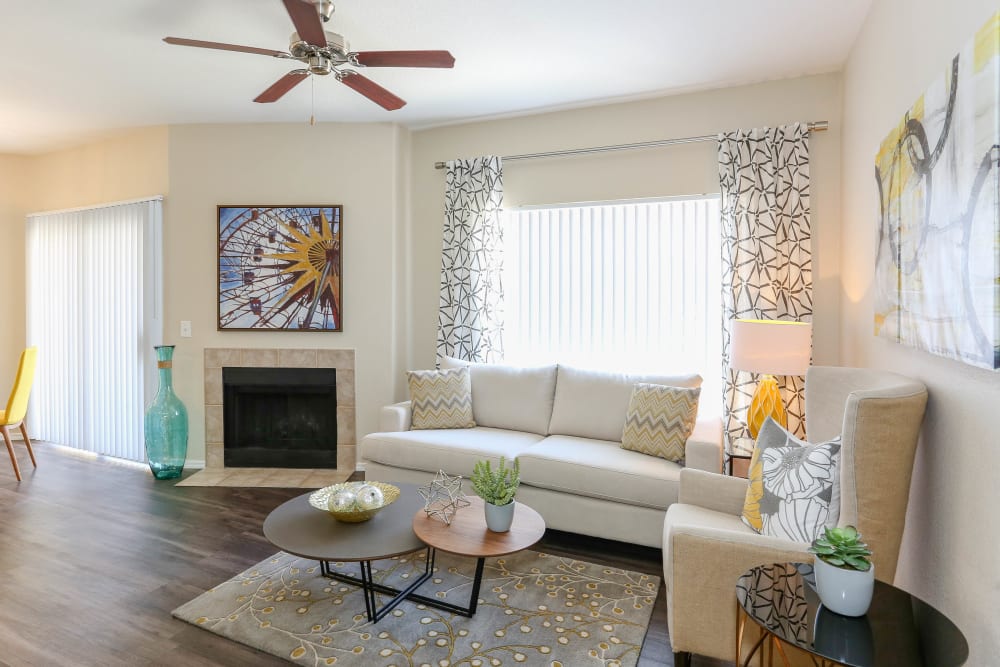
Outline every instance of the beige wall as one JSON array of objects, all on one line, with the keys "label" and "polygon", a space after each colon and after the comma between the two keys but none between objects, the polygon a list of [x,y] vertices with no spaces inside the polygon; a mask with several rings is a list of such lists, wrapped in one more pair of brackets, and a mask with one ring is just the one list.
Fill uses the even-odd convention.
[{"label": "beige wall", "polygon": [[25,236],[24,219],[29,210],[30,204],[27,192],[29,185],[27,170],[29,157],[0,155],[0,282],[3,303],[0,312],[0,403],[4,408],[8,393],[13,384],[19,356],[25,344]]},{"label": "beige wall", "polygon": [[[304,348],[355,348],[358,437],[376,429],[378,407],[391,402],[397,372],[394,354],[398,346],[396,253],[400,212],[398,182],[405,179],[406,165],[401,153],[408,142],[407,131],[388,124],[342,125],[342,124],[191,125],[171,127],[169,171],[171,190],[165,208],[164,241],[165,269],[165,341],[175,343],[175,389],[189,408],[190,426],[189,460],[204,459],[204,423],[203,350],[207,347]],[[217,211],[218,204],[343,204],[343,287],[344,329],[343,333],[275,332],[217,332]],[[179,322],[192,321],[193,337],[179,338]]]},{"label": "beige wall", "polygon": [[996,664],[1000,650],[1000,615],[997,610],[997,597],[1000,592],[1000,555],[1000,512],[996,511],[997,487],[995,470],[1000,443],[1000,375],[874,338],[872,288],[877,199],[873,175],[874,156],[880,142],[921,93],[944,70],[963,43],[997,8],[994,0],[956,0],[952,2],[883,0],[875,1],[844,73],[843,189],[843,298],[842,351],[844,364],[886,368],[923,380],[929,386],[930,400],[914,473],[904,543],[896,583],[940,608],[959,624],[973,648],[969,665]]},{"label": "beige wall", "polygon": [[[837,363],[839,355],[840,261],[840,135],[841,81],[837,73],[763,84],[425,130],[413,133],[412,243],[410,293],[413,306],[412,355],[407,360],[409,367],[429,367],[434,362],[443,208],[444,171],[432,168],[435,161],[486,154],[515,154],[711,134],[730,129],[772,126],[797,121],[830,120],[830,131],[812,135],[811,156],[816,363]],[[507,163],[503,169],[506,206],[719,192],[715,142],[700,143],[606,154]]]},{"label": "beige wall", "polygon": [[123,132],[100,142],[37,156],[30,159],[30,197],[32,212],[54,210],[107,203],[156,195],[166,195],[168,187],[168,127],[159,126]]}]

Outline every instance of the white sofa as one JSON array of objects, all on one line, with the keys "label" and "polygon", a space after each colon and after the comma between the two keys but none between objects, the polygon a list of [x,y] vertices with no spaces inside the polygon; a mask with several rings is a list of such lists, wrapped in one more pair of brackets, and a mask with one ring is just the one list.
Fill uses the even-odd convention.
[{"label": "white sofa", "polygon": [[[625,375],[584,370],[561,365],[526,368],[471,363],[473,413],[477,426],[471,429],[411,430],[409,401],[381,408],[380,432],[364,436],[359,449],[368,479],[426,484],[438,470],[469,477],[477,460],[520,457],[522,483],[516,499],[538,510],[550,528],[660,548],[666,509],[678,500],[680,464],[621,448],[620,442],[633,385],[638,382],[694,387],[700,386],[701,376]],[[686,447],[686,467],[721,473],[723,459],[721,419],[699,419]],[[465,363],[447,359],[443,367]],[[466,484],[466,493],[472,494],[471,485]]]}]

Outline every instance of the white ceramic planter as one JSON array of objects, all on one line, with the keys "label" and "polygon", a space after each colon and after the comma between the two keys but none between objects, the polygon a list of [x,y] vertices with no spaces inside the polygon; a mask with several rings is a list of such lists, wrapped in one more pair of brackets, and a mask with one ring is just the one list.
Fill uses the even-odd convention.
[{"label": "white ceramic planter", "polygon": [[484,506],[486,523],[489,530],[495,532],[506,532],[510,530],[513,520],[516,501],[513,501],[505,505],[500,506],[485,502]]},{"label": "white ceramic planter", "polygon": [[872,599],[874,584],[874,564],[865,572],[833,566],[817,557],[814,564],[817,592],[825,608],[844,616],[857,617],[866,614]]}]

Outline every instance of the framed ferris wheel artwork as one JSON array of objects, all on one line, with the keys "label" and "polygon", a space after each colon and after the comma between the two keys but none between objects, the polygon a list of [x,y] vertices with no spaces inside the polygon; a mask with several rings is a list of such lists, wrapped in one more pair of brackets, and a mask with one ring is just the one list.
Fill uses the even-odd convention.
[{"label": "framed ferris wheel artwork", "polygon": [[226,330],[342,331],[342,205],[294,206],[259,206],[219,205],[218,210],[218,329]]}]

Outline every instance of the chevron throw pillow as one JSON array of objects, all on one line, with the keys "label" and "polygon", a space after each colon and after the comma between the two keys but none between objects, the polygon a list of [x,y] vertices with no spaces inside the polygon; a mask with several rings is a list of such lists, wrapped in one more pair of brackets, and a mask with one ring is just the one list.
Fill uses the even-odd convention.
[{"label": "chevron throw pillow", "polygon": [[469,428],[476,426],[473,416],[470,369],[467,367],[439,370],[410,371],[407,373],[411,400],[412,418],[411,429],[446,429]]},{"label": "chevron throw pillow", "polygon": [[700,388],[686,388],[652,384],[638,383],[633,388],[622,437],[622,448],[664,458],[671,461],[683,462],[686,442],[690,436],[696,421]]}]

